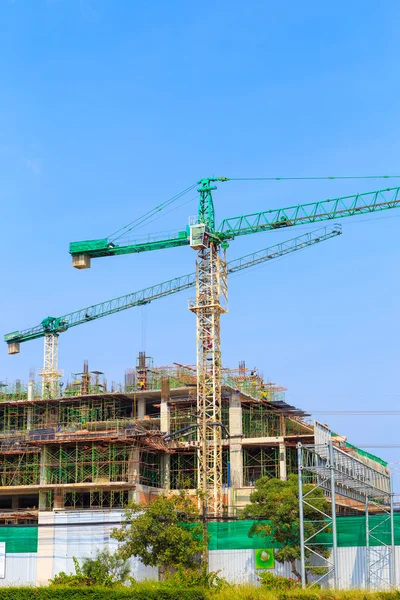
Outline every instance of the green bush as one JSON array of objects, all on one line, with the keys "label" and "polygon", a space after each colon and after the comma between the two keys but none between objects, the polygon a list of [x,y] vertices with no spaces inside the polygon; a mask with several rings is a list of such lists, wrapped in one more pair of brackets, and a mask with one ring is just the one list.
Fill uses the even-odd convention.
[{"label": "green bush", "polygon": [[168,585],[177,588],[186,588],[184,587],[193,588],[204,588],[215,591],[228,587],[233,587],[223,578],[219,576],[219,572],[207,572],[207,569],[204,567],[200,569],[186,569],[179,567],[176,572],[167,576],[166,583]]},{"label": "green bush", "polygon": [[135,585],[129,588],[109,588],[93,586],[91,587],[71,587],[55,586],[32,588],[22,588],[16,587],[4,588],[0,588],[0,600],[206,600],[207,596],[203,590],[192,588],[172,588],[163,584],[147,582]]},{"label": "green bush", "polygon": [[274,590],[287,590],[292,589],[299,588],[299,582],[295,580],[281,576],[276,576],[270,572],[267,571],[263,572],[258,572],[258,580],[261,584],[269,589]]}]

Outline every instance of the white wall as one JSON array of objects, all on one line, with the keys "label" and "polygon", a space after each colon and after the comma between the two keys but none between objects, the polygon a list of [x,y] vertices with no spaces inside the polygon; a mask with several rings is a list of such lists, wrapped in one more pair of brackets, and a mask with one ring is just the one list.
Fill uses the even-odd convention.
[{"label": "white wall", "polygon": [[[59,511],[39,513],[38,553],[6,554],[5,565],[5,579],[0,579],[0,586],[27,584],[32,585],[47,584],[49,578],[63,570],[67,573],[74,572],[73,556],[81,562],[84,557],[94,556],[99,549],[107,548],[112,551],[116,549],[118,543],[110,537],[112,529],[123,519],[123,511]],[[257,583],[257,575],[255,568],[254,550],[214,550],[209,552],[209,568],[213,571],[220,571],[220,575],[234,583]],[[339,582],[342,589],[365,587],[366,561],[366,548],[362,547],[338,548],[338,566]],[[384,556],[386,548],[376,547],[373,551],[373,562],[377,562],[379,578],[372,582],[373,587],[384,587],[383,579],[389,580],[390,567],[387,560],[378,561]],[[136,559],[131,559],[132,574],[138,580],[158,578],[157,569],[145,567]],[[278,575],[291,576],[290,564],[275,563],[274,573]],[[396,547],[396,572],[397,586],[400,587],[400,547]],[[333,586],[333,578],[327,584]]]}]

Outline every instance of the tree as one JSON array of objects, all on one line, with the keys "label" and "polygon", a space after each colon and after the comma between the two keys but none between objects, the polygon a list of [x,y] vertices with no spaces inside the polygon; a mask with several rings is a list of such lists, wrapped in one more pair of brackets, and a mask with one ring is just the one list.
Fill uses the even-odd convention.
[{"label": "tree", "polygon": [[202,539],[202,527],[199,523],[200,515],[191,498],[182,494],[172,496],[160,495],[146,507],[132,502],[125,512],[125,520],[121,528],[113,530],[112,537],[120,542],[119,554],[126,559],[132,556],[138,557],[144,565],[160,567],[162,578],[167,572],[179,567],[192,569],[198,567],[200,563],[200,557],[208,540]]},{"label": "tree", "polygon": [[[297,475],[290,475],[287,481],[263,477],[256,482],[255,489],[250,496],[250,504],[245,507],[242,514],[242,518],[249,518],[257,520],[268,520],[269,522],[255,522],[250,529],[249,537],[256,535],[263,537],[270,536],[280,547],[275,550],[275,557],[278,562],[290,562],[293,573],[299,581],[301,577],[296,568],[295,561],[300,559],[300,531],[298,479]],[[306,483],[303,487],[304,494],[313,489],[308,500],[308,505],[304,504],[304,526],[306,539],[316,533],[321,527],[322,513],[329,513],[330,505],[326,500],[321,489]],[[314,548],[308,544],[313,549],[323,556],[328,557],[330,552],[328,548],[319,546]],[[314,567],[306,570],[316,573],[322,574],[323,568]],[[310,558],[311,552],[306,549],[306,558]],[[307,560],[308,567],[311,564]],[[316,523],[317,519],[321,523]]]}]

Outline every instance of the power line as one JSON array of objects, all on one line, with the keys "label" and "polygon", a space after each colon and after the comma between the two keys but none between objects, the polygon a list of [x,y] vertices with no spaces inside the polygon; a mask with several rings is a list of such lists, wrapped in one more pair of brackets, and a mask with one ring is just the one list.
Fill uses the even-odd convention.
[{"label": "power line", "polygon": [[331,410],[324,411],[308,409],[304,411],[314,415],[339,416],[347,416],[351,415],[358,416],[389,416],[391,415],[396,416],[400,416],[400,410],[351,410],[353,409],[345,410]]},{"label": "power line", "polygon": [[228,181],[280,181],[319,180],[340,180],[363,179],[385,179],[400,178],[400,175],[371,175],[367,176],[321,176],[299,177],[258,177],[236,178],[227,178]]},{"label": "power line", "polygon": [[395,448],[400,448],[400,444],[380,444],[360,443],[354,443],[353,446],[355,446],[360,449],[369,448],[388,448],[386,449]]}]

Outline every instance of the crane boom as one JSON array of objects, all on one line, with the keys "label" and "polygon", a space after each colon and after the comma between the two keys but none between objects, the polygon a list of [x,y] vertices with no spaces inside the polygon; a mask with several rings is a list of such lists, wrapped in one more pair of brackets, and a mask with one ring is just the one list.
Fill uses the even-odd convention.
[{"label": "crane boom", "polygon": [[308,224],[386,210],[400,207],[400,187],[381,190],[331,199],[314,203],[305,204],[244,215],[223,220],[218,230],[217,235],[221,241],[230,240],[237,236],[261,232],[291,226]]},{"label": "crane boom", "polygon": [[[190,273],[129,294],[108,300],[67,314],[59,317],[47,317],[39,325],[25,330],[12,332],[5,335],[4,340],[12,350],[18,344],[51,335],[57,335],[71,328],[133,307],[147,304],[157,299],[180,292],[195,286],[196,282],[196,273]],[[228,274],[234,273],[283,256],[337,236],[342,233],[339,225],[332,228],[325,227],[302,235],[230,261],[226,264]]]},{"label": "crane boom", "polygon": [[[199,221],[204,220],[208,223],[207,227],[217,245],[223,242],[239,236],[263,232],[291,226],[309,224],[387,210],[400,207],[400,187],[390,188],[311,203],[301,204],[288,207],[270,210],[224,219],[218,229],[213,231],[212,226],[214,217],[211,193],[215,188],[202,182],[226,181],[225,178],[201,180],[202,186],[199,191],[201,196]],[[73,266],[79,269],[89,268],[91,258],[135,253],[175,247],[186,246],[190,244],[189,231],[185,230],[160,239],[156,236],[149,236],[146,242],[134,242],[118,245],[112,242],[108,238],[81,242],[71,242],[69,251],[73,260]],[[212,207],[209,211],[209,215],[203,206],[207,202]]]},{"label": "crane boom", "polygon": [[146,242],[141,241],[133,242],[123,245],[117,244],[107,238],[96,240],[90,240],[70,243],[69,251],[73,259],[73,266],[79,269],[88,268],[90,265],[90,259],[94,258],[127,254],[178,247],[182,246],[189,245],[189,236],[186,230],[170,234],[166,236],[149,235]]}]

